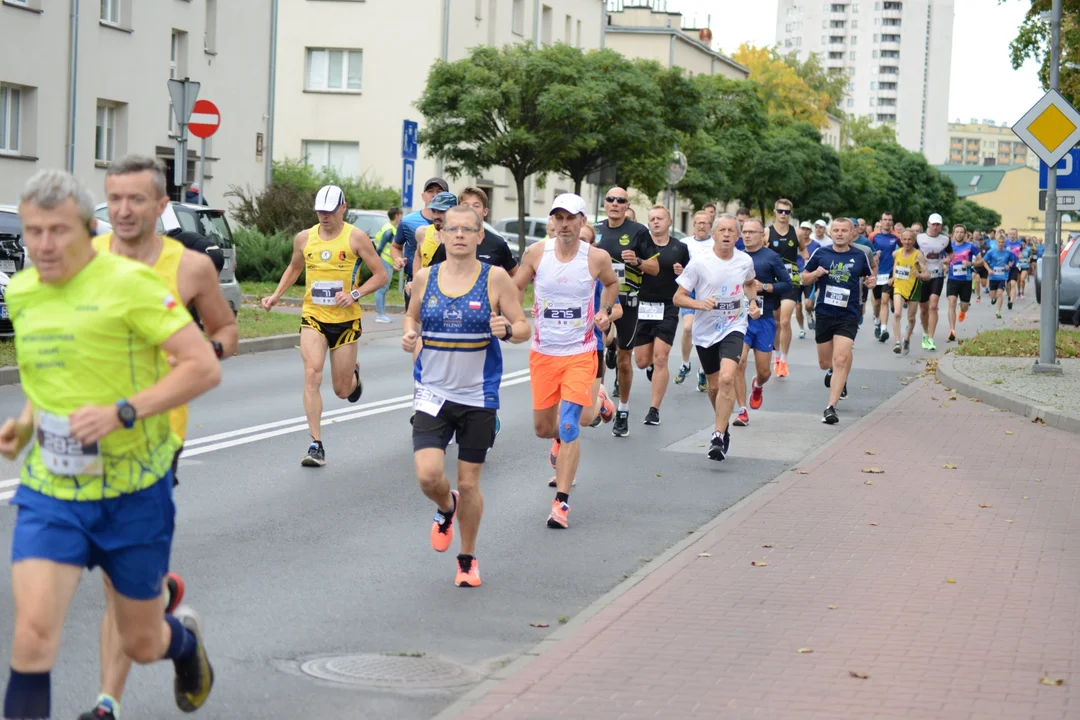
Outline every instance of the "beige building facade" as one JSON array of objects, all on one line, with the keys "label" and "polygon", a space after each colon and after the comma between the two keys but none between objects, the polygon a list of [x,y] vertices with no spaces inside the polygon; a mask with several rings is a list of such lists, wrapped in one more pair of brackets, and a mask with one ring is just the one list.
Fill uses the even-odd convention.
[{"label": "beige building facade", "polygon": [[974,119],[969,123],[954,122],[948,125],[949,145],[948,163],[958,165],[1026,165],[1037,170],[1039,166],[1038,157],[1016,136],[1008,125],[985,119],[981,122]]},{"label": "beige building facade", "polygon": [[[103,196],[104,173],[110,162],[129,152],[156,156],[173,167],[175,123],[172,119],[168,79],[188,77],[202,83],[199,98],[214,101],[222,116],[219,131],[208,141],[205,192],[210,204],[226,207],[225,193],[231,185],[263,187],[268,159],[263,151],[267,131],[271,32],[271,4],[262,0],[191,0],[147,3],[132,0],[100,0],[56,3],[45,0],[1,0],[0,5],[0,204],[15,203],[26,180],[41,168],[65,168],[75,173],[99,199]],[[198,139],[189,137],[188,181],[195,179]],[[71,7],[79,10],[73,20]]]}]

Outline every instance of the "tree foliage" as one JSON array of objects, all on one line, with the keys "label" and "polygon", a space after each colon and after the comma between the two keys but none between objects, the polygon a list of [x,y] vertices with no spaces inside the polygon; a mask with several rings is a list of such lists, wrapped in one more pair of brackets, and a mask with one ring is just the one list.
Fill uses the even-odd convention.
[{"label": "tree foliage", "polygon": [[842,120],[846,115],[841,108],[841,103],[844,98],[849,78],[846,72],[834,73],[828,71],[824,66],[818,53],[811,53],[805,62],[800,62],[796,53],[792,52],[782,56],[783,61],[795,70],[796,74],[815,92],[824,94],[827,98],[828,104],[825,111]]},{"label": "tree foliage", "polygon": [[832,103],[832,97],[823,89],[817,89],[807,82],[792,63],[798,63],[793,59],[789,62],[780,56],[776,50],[753,46],[743,43],[732,57],[750,70],[750,80],[755,85],[768,113],[788,115],[796,120],[807,121],[817,129],[827,125],[827,113]]},{"label": "tree foliage", "polygon": [[870,115],[846,118],[841,127],[841,147],[871,147],[878,144],[891,143],[897,143],[896,131],[891,125],[883,124],[878,126],[874,125]]},{"label": "tree foliage", "polygon": [[959,223],[964,225],[966,229],[983,231],[999,227],[1002,219],[999,212],[982,206],[971,200],[965,198],[957,200],[950,213],[945,214],[944,219],[951,225]]},{"label": "tree foliage", "polygon": [[[1016,70],[1028,59],[1033,59],[1040,63],[1039,77],[1044,89],[1049,89],[1049,69],[1051,32],[1050,23],[1041,20],[1040,14],[1051,10],[1053,0],[1021,0],[1030,3],[1030,7],[1017,35],[1010,44],[1011,63]],[[1062,0],[1061,59],[1059,91],[1075,107],[1080,101],[1080,71],[1066,67],[1068,62],[1080,64],[1080,0]]]}]

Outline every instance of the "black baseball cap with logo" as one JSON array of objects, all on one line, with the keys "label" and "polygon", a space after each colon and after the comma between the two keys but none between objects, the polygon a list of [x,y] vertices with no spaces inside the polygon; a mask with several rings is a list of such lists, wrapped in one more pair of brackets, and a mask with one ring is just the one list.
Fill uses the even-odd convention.
[{"label": "black baseball cap with logo", "polygon": [[423,190],[425,192],[433,186],[438,187],[441,192],[449,192],[449,187],[447,182],[444,178],[436,176],[428,179],[423,186]]}]

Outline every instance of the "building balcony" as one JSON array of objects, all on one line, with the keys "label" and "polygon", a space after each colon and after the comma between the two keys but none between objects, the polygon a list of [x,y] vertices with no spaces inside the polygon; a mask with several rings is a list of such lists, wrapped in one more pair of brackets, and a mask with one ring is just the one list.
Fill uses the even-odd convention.
[{"label": "building balcony", "polygon": [[902,9],[883,9],[881,12],[883,18],[902,18],[903,13]]},{"label": "building balcony", "polygon": [[880,41],[877,46],[878,49],[883,50],[894,50],[898,51],[901,49],[901,45],[899,41]]},{"label": "building balcony", "polygon": [[898,90],[894,89],[878,89],[875,90],[870,91],[874,93],[880,98],[894,99],[898,98]]}]

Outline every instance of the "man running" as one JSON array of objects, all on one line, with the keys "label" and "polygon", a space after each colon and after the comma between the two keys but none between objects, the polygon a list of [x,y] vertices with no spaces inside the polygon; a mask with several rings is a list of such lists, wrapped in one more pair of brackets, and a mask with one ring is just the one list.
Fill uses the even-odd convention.
[{"label": "man running", "polygon": [[827,233],[828,226],[824,219],[818,219],[814,224],[812,240],[818,243],[819,247],[832,247],[832,240]]},{"label": "man running", "polygon": [[[904,230],[901,234],[901,246],[893,254],[893,271],[890,281],[893,287],[892,292],[894,312],[894,330],[897,335],[893,353],[907,355],[910,350],[910,341],[916,322],[916,315],[918,307],[918,300],[921,295],[921,283],[929,279],[926,259],[916,246],[916,233],[912,230]],[[906,305],[908,313],[907,331],[901,342],[901,318]]]},{"label": "man running", "polygon": [[[715,424],[707,455],[711,460],[722,461],[728,456],[730,445],[729,421],[735,402],[735,380],[744,345],[743,340],[749,319],[762,317],[762,308],[758,305],[753,262],[750,256],[734,247],[740,231],[735,216],[725,213],[718,216],[713,229],[714,248],[712,252],[695,257],[676,280],[679,286],[674,298],[676,306],[693,308],[697,311],[692,333],[701,366],[707,377],[709,401],[714,411]],[[691,292],[699,299],[691,299]]]},{"label": "man running", "polygon": [[917,226],[917,244],[927,261],[930,279],[922,283],[920,301],[920,318],[924,332],[921,349],[935,351],[934,337],[939,317],[939,299],[944,289],[945,277],[945,269],[951,253],[949,236],[942,232],[942,216],[934,212],[928,219],[926,234],[921,232],[921,226],[916,222],[912,227],[913,231]]},{"label": "man running", "polygon": [[[629,435],[629,401],[633,378],[632,353],[638,318],[638,296],[644,274],[656,275],[660,270],[648,228],[627,218],[628,196],[625,188],[615,187],[608,192],[604,202],[607,219],[596,226],[598,238],[595,247],[607,252],[613,260],[614,271],[620,276],[620,302],[623,307],[623,316],[616,324],[616,354],[618,406],[612,432],[617,438]],[[612,348],[608,348],[607,359],[608,367],[612,367]]]},{"label": "man running", "polygon": [[[403,324],[402,349],[412,355],[421,341],[414,368],[415,389],[412,428],[415,468],[422,492],[438,506],[430,535],[431,546],[438,552],[446,552],[452,543],[455,517],[462,535],[455,582],[458,587],[478,587],[481,583],[474,547],[483,510],[483,499],[479,486],[482,467],[495,436],[495,422],[502,372],[502,357],[499,341],[524,342],[531,336],[516,287],[505,270],[479,261],[477,254],[483,232],[482,218],[472,207],[461,205],[447,210],[441,236],[447,260],[419,270],[414,279],[414,293]],[[456,433],[458,448],[458,489],[453,491],[445,472],[446,447]]]},{"label": "man running", "polygon": [[[564,193],[555,198],[549,215],[555,219],[556,240],[546,239],[527,248],[514,281],[522,295],[530,282],[534,284],[534,326],[530,362],[530,375],[533,399],[535,433],[540,438],[561,440],[556,467],[556,493],[547,522],[548,528],[568,528],[569,494],[574,481],[580,457],[580,423],[584,409],[592,403],[590,389],[597,371],[596,337],[594,327],[606,331],[619,289],[619,283],[608,252],[581,242],[579,235],[586,218],[586,205],[576,194]],[[596,279],[603,284],[600,310],[594,313],[593,302]]]},{"label": "man running", "polygon": [[[712,220],[707,212],[700,211],[694,214],[693,223],[693,235],[682,240],[689,250],[689,256],[691,260],[703,253],[711,252],[714,244],[711,234]],[[692,330],[695,313],[693,307],[682,307],[679,314],[682,319],[681,344],[682,364],[679,369],[674,380],[675,384],[682,384],[691,369],[690,355],[692,346]],[[705,373],[699,369],[697,388],[699,392],[705,392],[707,388]]]},{"label": "man running", "polygon": [[877,282],[865,252],[851,247],[856,228],[849,218],[839,217],[832,222],[833,247],[821,249],[812,256],[802,274],[803,283],[817,283],[817,317],[816,338],[820,368],[827,371],[824,382],[830,393],[829,404],[823,413],[823,422],[830,425],[839,422],[836,407],[841,399],[847,396],[846,382],[853,362],[853,348],[861,315],[859,305],[861,297],[860,288],[864,283],[872,289]]},{"label": "man running", "polygon": [[[222,372],[213,350],[187,311],[152,269],[115,254],[94,252],[89,231],[95,208],[90,194],[67,172],[47,170],[35,174],[25,186],[18,207],[31,266],[13,276],[5,296],[17,339],[16,352],[26,403],[18,419],[8,419],[0,428],[0,454],[13,461],[28,444],[33,444],[22,465],[21,484],[10,504],[18,507],[13,534],[11,579],[14,613],[10,674],[4,702],[5,718],[35,719],[51,717],[51,671],[59,651],[64,623],[84,569],[100,566],[108,579],[104,589],[123,652],[141,665],[171,658],[175,669],[174,696],[178,709],[191,713],[205,703],[213,685],[213,671],[206,654],[200,615],[184,605],[165,616],[163,594],[174,528],[173,462],[181,441],[171,430],[169,413],[220,384]],[[142,223],[125,215],[119,233],[126,235]],[[169,357],[172,369],[162,374],[163,355]]]},{"label": "man running", "polygon": [[755,375],[752,381],[749,405],[751,409],[759,409],[763,402],[763,387],[771,375],[770,365],[776,328],[773,313],[776,304],[792,287],[790,272],[777,253],[764,246],[764,231],[760,220],[752,218],[743,223],[742,234],[747,253],[752,259],[761,312],[760,318],[749,319],[735,380],[736,406],[740,409],[733,425],[746,426],[749,422],[745,376],[749,352],[753,349],[755,362]]},{"label": "man running", "polygon": [[[413,275],[413,260],[419,240],[423,239],[423,228],[433,223],[436,213],[428,207],[437,194],[449,192],[448,182],[440,177],[433,177],[426,180],[421,196],[423,208],[405,215],[402,219],[391,245],[392,264],[395,271],[404,270],[406,281],[411,282]],[[407,307],[409,299],[407,287],[403,293]],[[421,233],[418,239],[417,230]]]},{"label": "man running", "polygon": [[[958,223],[952,229],[952,253],[948,269],[947,289],[949,330],[948,342],[956,342],[956,334],[955,330],[957,322],[964,322],[970,306],[972,291],[972,267],[980,261],[980,252],[977,246],[965,240],[966,227]],[[960,307],[958,316],[957,311],[958,300]]]},{"label": "man running", "polygon": [[392,207],[387,212],[388,220],[377,233],[373,241],[387,275],[387,281],[375,292],[376,316],[376,323],[385,324],[391,323],[392,319],[386,314],[386,296],[391,284],[394,266],[392,250],[393,241],[402,218],[402,210],[398,207]]},{"label": "man running", "polygon": [[[301,464],[306,467],[323,467],[326,461],[321,435],[321,418],[323,407],[321,385],[326,356],[329,350],[333,390],[338,397],[353,403],[358,401],[364,391],[357,361],[357,342],[362,332],[360,299],[381,287],[387,281],[387,275],[373,244],[365,232],[343,221],[347,206],[343,192],[338,186],[327,185],[317,193],[314,209],[320,221],[317,225],[296,235],[291,261],[273,294],[262,299],[262,307],[269,312],[305,270],[305,289],[300,326],[300,349],[305,371],[304,407],[312,440]],[[359,287],[355,287],[362,261],[371,270],[372,276]]]},{"label": "man running", "polygon": [[883,212],[879,222],[879,230],[872,239],[872,249],[877,260],[877,280],[872,292],[872,301],[874,316],[875,336],[882,344],[889,340],[888,324],[891,308],[893,258],[899,244],[899,237],[893,233],[893,216],[891,212]]},{"label": "man running", "polygon": [[798,259],[800,245],[796,229],[791,224],[793,206],[792,201],[782,198],[774,203],[774,223],[768,230],[767,246],[777,253],[789,269],[793,287],[781,301],[774,314],[778,326],[774,346],[775,357],[773,373],[778,377],[786,377],[789,373],[787,358],[791,342],[791,319],[796,303],[802,300],[801,280],[799,280]]},{"label": "man running", "polygon": [[1008,250],[999,248],[999,242],[991,239],[990,243],[991,249],[985,253],[983,260],[989,271],[989,289],[992,305],[996,306],[996,318],[1002,318],[1001,307],[1005,300],[1006,287],[1010,273],[1016,262],[1016,256]]},{"label": "man running", "polygon": [[639,369],[646,369],[651,385],[651,404],[644,420],[645,425],[660,425],[659,411],[670,377],[668,364],[669,356],[679,324],[679,308],[672,303],[677,288],[676,279],[690,261],[690,253],[686,244],[672,241],[670,236],[671,216],[666,207],[658,205],[650,210],[648,219],[651,239],[659,265],[659,273],[643,277],[639,296],[638,319],[634,343],[635,361]]},{"label": "man running", "polygon": [[[154,158],[131,155],[112,163],[106,172],[105,191],[112,232],[93,238],[92,247],[99,253],[113,253],[150,266],[162,280],[174,298],[178,298],[184,306],[196,311],[217,357],[222,360],[234,355],[237,345],[237,329],[235,316],[222,295],[215,266],[207,254],[186,249],[177,239],[156,235],[156,223],[169,201],[164,171]],[[112,595],[108,577],[103,577],[106,588],[106,608],[101,627],[101,690],[94,709],[80,716],[80,720],[116,720],[120,713],[120,703],[132,661],[125,653],[109,602]],[[166,611],[176,608],[183,596],[183,584],[179,577],[170,573],[166,581]],[[169,415],[170,426],[182,443],[186,437],[188,410],[186,405],[173,409]],[[176,451],[171,470],[175,479],[181,450]]]},{"label": "man running", "polygon": [[1008,309],[1011,311],[1018,292],[1018,283],[1020,275],[1020,261],[1023,250],[1023,243],[1018,237],[1018,232],[1016,228],[1010,228],[1003,249],[1013,254],[1016,261],[1010,265],[1007,287],[1007,293]]}]

